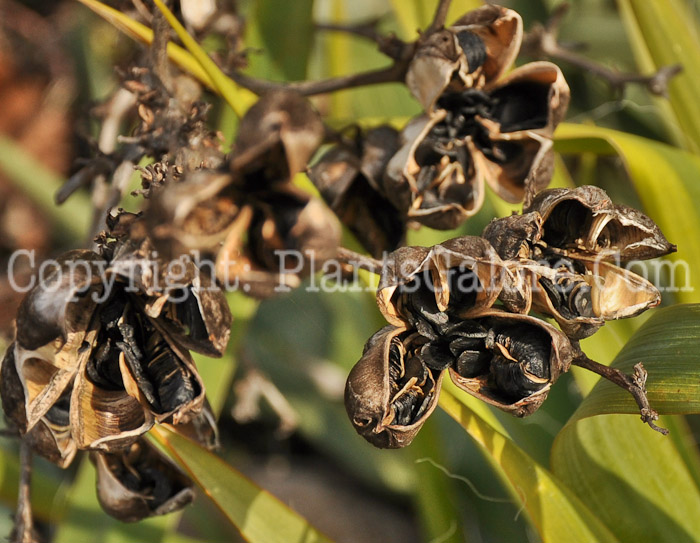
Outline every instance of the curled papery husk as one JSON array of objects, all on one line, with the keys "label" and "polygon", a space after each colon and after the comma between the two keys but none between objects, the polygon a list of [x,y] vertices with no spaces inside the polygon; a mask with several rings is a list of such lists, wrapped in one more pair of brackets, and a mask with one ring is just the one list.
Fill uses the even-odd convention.
[{"label": "curled papery husk", "polygon": [[417,48],[406,75],[406,85],[427,112],[432,110],[438,97],[448,88],[458,90],[483,85],[499,77],[510,66],[518,52],[522,37],[522,20],[515,11],[496,6],[485,6],[470,12],[458,20],[452,27],[440,30],[419,41]]},{"label": "curled papery husk", "polygon": [[477,212],[483,204],[485,190],[480,165],[472,159],[475,148],[471,139],[451,143],[456,149],[454,159],[436,152],[439,141],[431,135],[431,130],[446,117],[446,111],[440,110],[431,116],[420,116],[410,121],[401,134],[402,146],[389,162],[384,177],[384,191],[393,204],[406,215],[408,219],[436,229],[453,229]]},{"label": "curled papery husk", "polygon": [[322,142],[325,133],[321,119],[308,100],[293,91],[279,90],[263,95],[247,112],[241,120],[230,166],[236,177],[236,181],[253,190],[265,189],[276,183],[290,181],[294,174],[303,170],[311,156]]},{"label": "curled papery husk", "polygon": [[443,339],[456,359],[449,370],[451,379],[459,388],[484,401],[516,416],[523,417],[534,413],[545,400],[552,385],[570,366],[574,354],[569,340],[562,332],[534,317],[493,310],[485,313],[483,317],[461,323]]},{"label": "curled papery husk", "polygon": [[[579,339],[590,336],[602,326],[605,321],[633,317],[659,304],[661,299],[658,289],[646,279],[625,269],[613,265],[607,262],[581,256],[573,259],[561,256],[552,259],[548,266],[526,265],[539,279],[532,292],[533,308],[553,317],[568,337]],[[557,261],[561,262],[563,266],[557,266]]]},{"label": "curled papery husk", "polygon": [[126,284],[131,291],[138,291],[144,301],[138,308],[152,318],[158,318],[164,329],[186,349],[216,357],[222,356],[229,339],[232,316],[223,291],[209,275],[209,270],[199,268],[191,256],[183,254],[179,258],[168,261],[157,257],[149,240],[145,238],[139,243],[134,243],[129,240],[120,240],[113,249],[113,255],[105,276]]},{"label": "curled papery husk", "polygon": [[[304,278],[321,268],[326,261],[335,257],[340,240],[341,229],[336,216],[319,200],[290,185],[259,195],[256,201],[244,209],[217,256],[216,267],[217,278],[226,285],[235,284],[250,295],[262,298],[273,295],[279,287],[285,289],[297,287]],[[247,231],[247,241],[244,235]]]},{"label": "curled papery husk", "polygon": [[143,438],[122,451],[115,453],[92,453],[90,457],[95,465],[97,473],[97,495],[101,506],[110,515],[124,522],[135,522],[151,516],[162,515],[178,510],[189,504],[194,498],[193,483],[176,464],[158,451]]},{"label": "curled papery husk", "polygon": [[657,225],[643,213],[627,206],[615,205],[603,190],[594,186],[583,186],[575,189],[552,189],[540,192],[523,212],[537,211],[542,217],[543,222],[541,238],[550,248],[562,249],[569,254],[582,254],[610,260],[617,259],[623,263],[636,259],[643,260],[662,256],[675,251],[676,247],[666,239]]},{"label": "curled papery husk", "polygon": [[203,256],[215,254],[240,216],[243,201],[241,193],[232,186],[232,176],[228,174],[201,170],[190,173],[184,180],[176,183],[170,183],[167,189],[159,192],[150,202],[145,218],[155,247],[162,258],[168,260],[197,251]]},{"label": "curled papery husk", "polygon": [[517,214],[491,220],[482,233],[482,237],[489,241],[500,257],[504,260],[529,260],[532,256],[532,247],[540,240],[542,225],[542,218],[537,211],[520,215]]},{"label": "curled papery husk", "polygon": [[434,337],[440,334],[443,328],[456,319],[468,317],[489,307],[495,302],[507,277],[505,266],[488,242],[480,237],[465,236],[453,239],[430,248],[420,247],[401,247],[386,257],[377,292],[377,302],[380,310],[388,321],[399,326],[406,325],[417,328],[425,337]]},{"label": "curled papery husk", "polygon": [[491,143],[490,152],[477,153],[474,158],[480,165],[486,180],[494,191],[507,202],[516,203],[525,199],[526,203],[538,192],[548,185],[553,174],[554,160],[552,137],[554,130],[566,113],[570,97],[570,91],[561,71],[556,65],[548,62],[533,62],[517,68],[486,90],[493,104],[491,112],[492,118],[483,120],[482,124],[487,127]]},{"label": "curled papery husk", "polygon": [[331,147],[309,171],[309,176],[329,206],[373,256],[379,258],[386,251],[394,251],[401,243],[405,234],[405,217],[391,202],[383,192],[382,178],[387,164],[399,147],[398,131],[389,126],[382,126],[357,134],[353,141],[346,141]]},{"label": "curled papery husk", "polygon": [[415,332],[388,325],[373,335],[365,346],[362,357],[349,374],[345,390],[345,408],[356,431],[372,444],[380,448],[399,448],[409,445],[424,423],[437,405],[443,374],[441,370],[431,369],[421,360],[420,351],[427,340]]},{"label": "curled papery husk", "polygon": [[71,436],[68,415],[68,401],[70,394],[70,389],[64,391],[62,395],[34,425],[31,429],[27,430],[27,420],[25,406],[25,394],[17,370],[15,362],[15,354],[16,344],[14,343],[7,348],[0,373],[0,394],[4,413],[24,437],[33,451],[61,467],[67,467],[72,461],[77,451],[76,445]]},{"label": "curled papery husk", "polygon": [[23,390],[25,403],[26,431],[30,431],[46,414],[65,392],[73,380],[81,362],[89,356],[89,350],[83,347],[95,337],[90,325],[96,306],[96,302],[103,290],[101,279],[105,263],[97,254],[90,251],[71,251],[60,258],[52,272],[42,280],[25,296],[18,311],[16,339],[13,356],[16,372]]}]

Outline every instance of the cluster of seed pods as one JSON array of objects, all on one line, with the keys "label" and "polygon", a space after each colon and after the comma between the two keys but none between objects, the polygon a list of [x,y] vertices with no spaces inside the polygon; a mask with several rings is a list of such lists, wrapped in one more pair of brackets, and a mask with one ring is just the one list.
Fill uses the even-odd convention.
[{"label": "cluster of seed pods", "polygon": [[[408,445],[436,406],[444,371],[461,390],[521,418],[537,410],[560,375],[568,370],[579,351],[577,340],[591,335],[608,320],[633,317],[661,302],[656,286],[621,265],[662,256],[675,250],[651,219],[636,209],[614,204],[601,188],[585,186],[574,189],[553,189],[540,192],[521,214],[491,221],[480,237],[459,237],[432,247],[402,247],[386,257],[377,293],[377,305],[389,323],[368,340],[361,358],[348,377],[344,402],[353,425],[360,434],[377,447],[394,448]],[[530,314],[531,310],[554,319],[560,328]]]}]

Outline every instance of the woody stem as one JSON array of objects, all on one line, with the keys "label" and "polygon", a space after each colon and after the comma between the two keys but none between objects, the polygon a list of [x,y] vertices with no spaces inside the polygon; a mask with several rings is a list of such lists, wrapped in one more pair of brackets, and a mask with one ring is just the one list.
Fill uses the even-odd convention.
[{"label": "woody stem", "polygon": [[383,262],[368,256],[360,254],[348,249],[339,246],[336,256],[339,262],[348,264],[355,268],[364,269],[376,274],[380,274],[383,267]]},{"label": "woody stem", "polygon": [[30,489],[32,465],[32,453],[29,444],[25,438],[20,441],[20,476],[17,509],[14,520],[14,528],[9,539],[14,543],[34,543],[38,540],[33,525],[30,496]]},{"label": "woody stem", "polygon": [[577,352],[572,362],[573,364],[591,371],[612,382],[630,393],[635,400],[640,410],[641,419],[653,429],[665,435],[668,435],[668,430],[658,426],[653,422],[658,419],[658,413],[654,410],[650,406],[645,385],[647,377],[647,372],[644,368],[641,362],[634,365],[634,373],[630,375],[625,374],[618,370],[601,364],[588,358],[581,350],[577,343],[574,346]]}]

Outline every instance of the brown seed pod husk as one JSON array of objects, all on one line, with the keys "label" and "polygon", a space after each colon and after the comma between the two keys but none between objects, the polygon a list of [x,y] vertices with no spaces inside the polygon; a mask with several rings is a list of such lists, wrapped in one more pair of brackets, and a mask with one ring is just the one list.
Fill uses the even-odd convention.
[{"label": "brown seed pod husk", "polygon": [[309,171],[309,178],[319,190],[327,204],[373,256],[379,258],[384,252],[393,251],[401,244],[405,236],[406,220],[402,213],[394,206],[384,193],[382,178],[388,162],[399,148],[399,133],[391,126],[381,126],[364,132],[358,132],[352,140],[345,140],[329,149]]},{"label": "brown seed pod husk", "polygon": [[531,265],[526,265],[538,279],[538,284],[533,290],[533,308],[553,317],[565,333],[571,338],[580,339],[590,336],[602,326],[605,321],[633,317],[659,304],[661,299],[658,289],[643,277],[604,261],[580,256],[574,259],[561,256],[561,262],[573,264],[582,273],[571,272],[561,267]]},{"label": "brown seed pod husk", "polygon": [[402,146],[389,162],[383,180],[384,192],[394,205],[406,215],[407,219],[436,229],[453,229],[478,212],[483,203],[485,192],[480,164],[471,158],[476,149],[470,138],[464,140],[452,139],[448,150],[455,155],[454,159],[442,153],[442,143],[431,132],[446,116],[445,110],[439,110],[431,116],[420,116],[410,121],[401,134]]},{"label": "brown seed pod husk", "polygon": [[4,413],[28,443],[34,452],[63,468],[67,467],[72,461],[77,451],[76,445],[71,436],[67,418],[68,414],[64,400],[69,396],[70,392],[65,390],[62,397],[27,432],[27,420],[25,408],[25,396],[22,384],[17,373],[17,368],[15,362],[15,352],[16,346],[13,342],[8,348],[3,359],[0,374],[0,394]]},{"label": "brown seed pod husk", "polygon": [[236,177],[236,182],[257,190],[264,189],[276,183],[291,181],[293,175],[303,170],[311,156],[322,142],[324,134],[324,128],[319,115],[312,107],[309,101],[296,92],[284,90],[270,92],[262,96],[247,112],[241,120],[230,166]]},{"label": "brown seed pod husk", "polygon": [[484,6],[467,14],[458,20],[452,27],[435,32],[420,41],[406,75],[406,85],[426,111],[432,111],[439,96],[448,89],[459,90],[483,85],[498,78],[513,62],[520,47],[522,36],[522,20],[517,13],[509,9],[496,6]]},{"label": "brown seed pod husk", "polygon": [[488,242],[481,237],[466,236],[456,238],[430,248],[420,247],[403,247],[387,256],[380,278],[377,294],[377,302],[380,310],[388,321],[396,325],[414,327],[427,337],[433,337],[452,320],[468,317],[490,307],[495,302],[507,277],[507,269]]},{"label": "brown seed pod husk", "polygon": [[140,439],[123,451],[116,453],[92,453],[90,457],[96,468],[97,474],[97,495],[101,506],[110,515],[124,522],[135,522],[148,517],[166,514],[182,508],[190,503],[194,497],[193,483],[175,463],[158,451],[144,439]]},{"label": "brown seed pod husk", "polygon": [[468,341],[466,354],[461,346],[455,349],[458,358],[449,370],[451,379],[459,388],[484,401],[516,416],[523,417],[534,413],[545,400],[552,385],[570,366],[573,356],[573,352],[569,339],[561,332],[545,322],[533,317],[492,310],[473,320],[487,332],[487,338],[483,341],[487,356]]},{"label": "brown seed pod husk", "polygon": [[443,372],[428,368],[422,361],[418,352],[427,340],[415,332],[392,326],[386,326],[371,337],[365,346],[362,357],[349,374],[345,391],[345,406],[349,417],[357,432],[377,448],[399,448],[408,446],[437,405]]},{"label": "brown seed pod husk", "polygon": [[524,212],[537,211],[542,216],[543,222],[541,239],[550,247],[561,249],[572,255],[579,254],[624,262],[636,259],[643,260],[666,255],[676,250],[675,245],[669,243],[655,223],[648,217],[638,210],[625,206],[614,204],[603,190],[594,186],[583,186],[575,189],[552,189],[543,191],[536,196],[530,205],[524,208]]}]

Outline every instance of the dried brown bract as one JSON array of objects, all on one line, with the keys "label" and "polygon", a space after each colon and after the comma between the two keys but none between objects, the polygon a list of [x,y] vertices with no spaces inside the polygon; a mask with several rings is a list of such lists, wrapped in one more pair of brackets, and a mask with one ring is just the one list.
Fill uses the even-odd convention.
[{"label": "dried brown bract", "polygon": [[[249,111],[243,119],[230,163],[230,171],[198,171],[171,185],[154,200],[147,216],[157,249],[166,255],[186,254],[197,251],[215,261],[216,277],[226,286],[241,286],[248,293],[261,297],[272,295],[278,285],[296,287],[311,268],[334,256],[340,237],[340,228],[334,216],[323,204],[292,184],[292,177],[304,168],[306,163],[321,141],[323,129],[319,116],[302,97],[292,92],[280,91],[263,96]],[[300,257],[286,264],[282,258],[293,253]]]},{"label": "dried brown bract", "polygon": [[345,408],[356,431],[374,445],[381,448],[399,448],[409,445],[437,404],[444,368],[431,368],[422,360],[421,353],[428,340],[415,332],[389,325],[373,335],[365,346],[362,357],[349,374],[345,391]]},{"label": "dried brown bract", "polygon": [[406,222],[405,216],[392,204],[383,187],[383,175],[389,160],[399,148],[398,132],[390,126],[381,126],[364,132],[358,130],[354,137],[347,138],[327,151],[309,171],[310,178],[332,210],[374,257],[380,257],[384,252],[393,251],[401,244],[405,236]]}]

